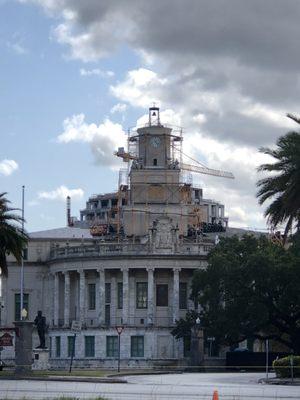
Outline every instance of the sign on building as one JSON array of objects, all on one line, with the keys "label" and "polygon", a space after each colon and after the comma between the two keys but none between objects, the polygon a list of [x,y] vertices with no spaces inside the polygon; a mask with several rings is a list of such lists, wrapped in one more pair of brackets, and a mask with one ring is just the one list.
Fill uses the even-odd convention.
[{"label": "sign on building", "polygon": [[9,346],[13,346],[13,336],[8,333],[4,333],[0,338],[0,346],[4,347]]},{"label": "sign on building", "polygon": [[77,332],[81,331],[82,327],[81,321],[73,320],[72,322],[71,329],[72,331],[76,331]]}]

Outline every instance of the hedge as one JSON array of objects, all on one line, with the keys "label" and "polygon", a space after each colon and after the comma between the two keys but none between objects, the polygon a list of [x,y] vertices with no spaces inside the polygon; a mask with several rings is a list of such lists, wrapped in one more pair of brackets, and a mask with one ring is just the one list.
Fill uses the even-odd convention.
[{"label": "hedge", "polygon": [[284,378],[291,377],[291,357],[293,358],[293,377],[300,377],[300,356],[289,356],[287,357],[281,358],[273,361],[273,367],[276,373],[276,376],[279,377]]}]

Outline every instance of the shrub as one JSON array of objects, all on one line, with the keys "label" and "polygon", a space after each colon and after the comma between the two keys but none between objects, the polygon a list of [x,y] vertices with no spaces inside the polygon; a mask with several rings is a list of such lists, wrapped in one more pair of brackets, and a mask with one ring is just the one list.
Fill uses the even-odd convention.
[{"label": "shrub", "polygon": [[284,378],[291,377],[291,357],[293,357],[293,376],[296,377],[300,377],[300,356],[290,356],[279,359],[273,361],[273,366],[277,377]]}]

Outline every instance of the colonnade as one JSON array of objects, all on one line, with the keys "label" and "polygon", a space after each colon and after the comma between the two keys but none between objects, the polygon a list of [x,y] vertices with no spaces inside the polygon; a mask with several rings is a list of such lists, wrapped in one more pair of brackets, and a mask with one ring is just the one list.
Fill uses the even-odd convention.
[{"label": "colonnade", "polygon": [[[87,309],[85,291],[86,293],[86,270],[82,269],[80,270],[66,270],[62,272],[56,272],[52,273],[54,281],[53,294],[53,323],[55,327],[61,325],[68,327],[70,323],[70,307],[71,303],[70,298],[71,290],[70,273],[78,272],[79,276],[78,304],[79,306],[77,319],[84,325]],[[96,305],[97,321],[99,326],[105,326],[105,282],[106,284],[105,273],[105,267],[96,269],[98,282],[96,293]],[[155,267],[146,267],[148,285],[146,317],[148,325],[153,325],[155,321],[155,281],[154,277]],[[129,322],[129,272],[130,268],[124,267],[120,269],[122,273],[123,302],[122,309],[122,324],[126,326]],[[181,268],[172,268],[173,274],[173,287],[171,301],[170,301],[172,312],[171,316],[173,323],[179,318],[179,277]],[[63,319],[63,323],[59,323],[61,314],[59,309],[60,305],[59,298],[59,274],[64,275],[64,291],[63,295],[64,299]]]}]

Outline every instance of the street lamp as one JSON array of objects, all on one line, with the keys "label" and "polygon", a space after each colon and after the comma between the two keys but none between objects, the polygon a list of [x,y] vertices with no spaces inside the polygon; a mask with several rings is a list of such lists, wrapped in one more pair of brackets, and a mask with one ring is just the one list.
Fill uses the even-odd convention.
[{"label": "street lamp", "polygon": [[124,329],[124,326],[116,326],[116,330],[118,334],[118,372],[120,372],[120,357],[121,359],[120,350],[120,343],[121,335]]}]

